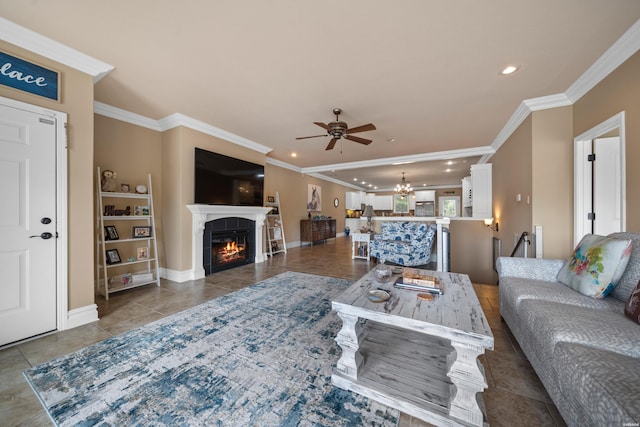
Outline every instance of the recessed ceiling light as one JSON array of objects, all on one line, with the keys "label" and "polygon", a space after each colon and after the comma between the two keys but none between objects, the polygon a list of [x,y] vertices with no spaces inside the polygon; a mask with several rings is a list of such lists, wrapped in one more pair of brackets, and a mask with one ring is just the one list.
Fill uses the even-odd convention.
[{"label": "recessed ceiling light", "polygon": [[510,65],[506,67],[499,73],[502,75],[508,75],[513,73],[518,70],[519,67],[518,66]]},{"label": "recessed ceiling light", "polygon": [[368,184],[369,187],[372,187],[372,184]]},{"label": "recessed ceiling light", "polygon": [[297,157],[297,153],[296,152],[292,152],[291,155],[291,157]]},{"label": "recessed ceiling light", "polygon": [[395,142],[395,139],[393,138],[389,138],[391,139],[387,139],[387,142],[391,143]]},{"label": "recessed ceiling light", "polygon": [[451,170],[452,169],[448,168],[445,170],[447,173],[451,172]]},{"label": "recessed ceiling light", "polygon": [[361,184],[364,185],[367,183],[364,181],[362,181]]},{"label": "recessed ceiling light", "polygon": [[452,165],[455,163],[451,160],[450,160],[445,163],[448,165]]},{"label": "recessed ceiling light", "polygon": [[358,179],[357,178],[353,178],[353,181],[357,181]]}]

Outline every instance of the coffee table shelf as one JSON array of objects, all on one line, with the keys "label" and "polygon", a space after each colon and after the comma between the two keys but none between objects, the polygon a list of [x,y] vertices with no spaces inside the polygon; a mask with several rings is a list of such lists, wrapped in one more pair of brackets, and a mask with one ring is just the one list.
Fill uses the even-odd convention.
[{"label": "coffee table shelf", "polygon": [[[343,321],[343,328],[335,339],[344,351],[331,378],[335,386],[363,395],[433,424],[451,426],[488,425],[480,392],[487,387],[484,371],[477,358],[484,350],[493,348],[493,337],[467,275],[427,272],[438,276],[445,284],[445,294],[430,302],[416,300],[417,292],[392,288],[391,284],[398,274],[387,284],[376,283],[371,271],[333,301],[333,307]],[[368,291],[380,288],[390,290],[392,297],[384,303],[371,303],[366,296]]]}]

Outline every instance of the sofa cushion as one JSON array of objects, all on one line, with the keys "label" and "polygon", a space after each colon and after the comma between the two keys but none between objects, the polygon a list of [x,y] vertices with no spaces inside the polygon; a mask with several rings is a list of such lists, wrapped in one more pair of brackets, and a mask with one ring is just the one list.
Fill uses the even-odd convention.
[{"label": "sofa cushion", "polygon": [[553,358],[561,389],[564,395],[568,396],[584,408],[589,408],[588,414],[591,418],[587,424],[597,426],[612,426],[637,425],[640,420],[640,359],[629,356],[572,343],[560,343],[557,347]]},{"label": "sofa cushion", "polygon": [[500,280],[500,302],[513,304],[518,312],[520,304],[525,300],[534,299],[592,308],[602,310],[610,311],[618,314],[622,314],[624,307],[624,303],[609,297],[602,299],[595,299],[581,294],[558,282],[553,282],[513,277],[507,277]]},{"label": "sofa cushion", "polygon": [[610,234],[608,237],[620,239],[627,239],[631,240],[633,246],[630,258],[624,273],[622,277],[612,292],[612,296],[624,302],[628,300],[637,283],[640,281],[640,233],[619,232]]},{"label": "sofa cushion", "polygon": [[624,312],[627,317],[640,324],[640,282],[639,282],[629,298],[628,302],[626,303]]},{"label": "sofa cushion", "polygon": [[551,360],[556,345],[561,342],[570,342],[628,355],[640,359],[640,347],[638,343],[639,334],[638,327],[633,321],[618,313],[590,308],[538,300],[527,300],[522,302],[520,311],[521,329],[525,339],[532,343],[532,348],[541,353],[541,360]]},{"label": "sofa cushion", "polygon": [[591,234],[586,234],[575,249],[571,257],[559,272],[558,280],[584,295],[596,298],[602,298],[609,294],[623,275],[631,254],[632,247],[631,240],[613,238]]}]

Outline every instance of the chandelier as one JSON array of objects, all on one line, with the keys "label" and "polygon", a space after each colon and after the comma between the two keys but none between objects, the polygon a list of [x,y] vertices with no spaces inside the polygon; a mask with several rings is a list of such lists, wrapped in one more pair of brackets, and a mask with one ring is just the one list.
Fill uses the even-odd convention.
[{"label": "chandelier", "polygon": [[401,184],[398,184],[395,189],[395,192],[403,197],[407,196],[413,189],[412,188],[410,184],[411,183],[406,183],[406,180],[404,174],[405,174],[403,171],[402,175],[402,179]]}]

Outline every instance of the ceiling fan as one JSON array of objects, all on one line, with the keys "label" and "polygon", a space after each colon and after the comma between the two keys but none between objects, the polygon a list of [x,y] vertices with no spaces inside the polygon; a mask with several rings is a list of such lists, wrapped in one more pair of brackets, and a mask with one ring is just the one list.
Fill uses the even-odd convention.
[{"label": "ceiling fan", "polygon": [[296,140],[320,137],[331,136],[332,138],[325,150],[332,150],[339,139],[344,138],[365,145],[371,144],[372,140],[362,138],[350,135],[350,134],[361,132],[375,130],[376,128],[372,123],[352,128],[348,128],[347,123],[338,119],[342,111],[340,108],[334,108],[332,113],[336,115],[336,120],[327,124],[319,122],[313,122],[327,131],[327,134],[320,135],[301,137],[296,138]]}]

